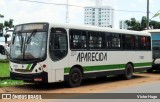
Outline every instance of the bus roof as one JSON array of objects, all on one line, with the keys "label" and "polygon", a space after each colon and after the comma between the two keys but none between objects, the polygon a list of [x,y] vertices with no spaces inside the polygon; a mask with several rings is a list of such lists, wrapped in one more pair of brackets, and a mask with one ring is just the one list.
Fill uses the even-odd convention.
[{"label": "bus roof", "polygon": [[160,32],[160,29],[153,29],[149,30],[145,30],[143,31],[150,32]]},{"label": "bus roof", "polygon": [[119,29],[109,28],[99,27],[88,25],[79,25],[67,24],[53,23],[49,23],[50,28],[53,27],[58,27],[70,29],[74,29],[87,30],[96,31],[107,32],[125,34],[141,35],[146,35],[150,36],[150,33],[149,33],[142,31],[137,31],[129,30]]},{"label": "bus roof", "polygon": [[144,35],[151,36],[150,33],[143,31],[137,31],[129,30],[119,29],[109,28],[99,27],[88,25],[77,25],[66,23],[56,23],[42,22],[34,22],[30,23],[24,23],[26,24],[41,23],[48,23],[50,28],[55,27],[56,28],[60,28],[73,29],[86,30],[93,31],[108,32],[115,33],[124,34],[139,35]]}]

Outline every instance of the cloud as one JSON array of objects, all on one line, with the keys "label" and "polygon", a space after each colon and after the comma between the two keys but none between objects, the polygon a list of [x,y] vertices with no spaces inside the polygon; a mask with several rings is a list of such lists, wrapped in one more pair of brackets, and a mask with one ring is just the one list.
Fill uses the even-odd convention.
[{"label": "cloud", "polygon": [[[14,23],[20,23],[27,22],[44,21],[51,21],[53,22],[59,20],[57,21],[62,21],[62,18],[64,18],[65,13],[64,13],[66,9],[65,10],[65,6],[49,5],[35,3],[27,2],[16,0],[14,2],[12,1],[8,2],[8,5],[7,3],[5,9],[0,10],[3,11],[4,11],[5,18],[4,20],[11,18],[14,19]],[[60,1],[58,0],[56,0],[58,1]],[[61,1],[63,0],[60,0]]]},{"label": "cloud", "polygon": [[2,0],[0,0],[0,5],[1,7],[4,6],[5,2]]},{"label": "cloud", "polygon": [[[66,6],[62,6],[52,5],[43,4],[31,2],[22,1],[18,0],[0,0],[0,14],[2,14],[5,16],[4,18],[0,20],[0,22],[6,20],[10,19],[10,18],[14,19],[14,24],[17,24],[29,22],[36,22],[41,21],[52,22],[56,22],[65,23],[66,13]],[[107,5],[111,6],[115,9],[120,10],[132,10],[136,11],[137,10],[142,11],[146,11],[146,0],[145,1],[143,0],[102,0],[103,2],[102,6],[103,5]],[[84,24],[84,8],[76,7],[69,7],[69,17],[70,23],[79,24]],[[115,25],[119,25],[119,20],[122,20],[129,19],[132,17],[134,17],[140,19],[143,15],[147,15],[145,13],[141,13],[125,12],[115,11]],[[69,4],[71,5],[90,6],[94,6],[95,4],[95,0],[69,0]],[[150,11],[154,13],[155,12],[156,12],[160,9],[158,4],[160,4],[160,0],[150,0]],[[66,4],[66,0],[41,0],[43,2]],[[40,0],[36,0],[39,1],[41,1]]]}]

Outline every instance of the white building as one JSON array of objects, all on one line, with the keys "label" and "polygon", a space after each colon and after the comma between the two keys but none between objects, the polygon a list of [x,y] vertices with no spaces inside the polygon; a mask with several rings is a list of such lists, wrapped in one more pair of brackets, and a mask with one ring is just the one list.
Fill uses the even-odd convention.
[{"label": "white building", "polygon": [[96,6],[85,7],[84,18],[84,24],[89,25],[93,25],[101,27],[111,27],[111,29],[114,25],[114,9],[112,7],[108,6],[102,6],[101,3],[102,3],[101,0],[97,0],[96,2]]},{"label": "white building", "polygon": [[122,29],[128,29],[128,26],[125,22],[125,20],[121,20],[119,23],[119,28]]}]

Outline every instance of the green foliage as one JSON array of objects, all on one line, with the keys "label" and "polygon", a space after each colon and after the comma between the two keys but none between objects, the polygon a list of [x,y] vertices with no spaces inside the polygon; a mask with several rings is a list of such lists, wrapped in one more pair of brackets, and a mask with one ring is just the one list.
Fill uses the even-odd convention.
[{"label": "green foliage", "polygon": [[[4,21],[4,23],[0,23],[0,30],[4,31],[3,30],[4,27],[6,31],[6,33],[9,28],[13,28],[14,27],[13,22],[15,20],[11,19],[7,20],[9,21]],[[7,43],[7,38],[10,36],[8,35],[4,35],[5,39],[5,43]],[[3,18],[4,17],[1,13],[0,16],[0,18]]]},{"label": "green foliage", "polygon": [[0,62],[0,78],[5,77],[10,77],[10,74],[9,71],[10,73],[9,68],[9,63],[7,62]]},{"label": "green foliage", "polygon": [[150,25],[154,27],[154,29],[160,29],[160,22],[154,21],[150,21]]},{"label": "green foliage", "polygon": [[131,20],[126,20],[126,24],[129,26],[128,30],[135,30],[139,31],[141,29],[141,25],[138,21],[137,22],[135,18],[131,18]]},{"label": "green foliage", "polygon": [[5,16],[1,14],[0,13],[0,18],[3,18]]},{"label": "green foliage", "polygon": [[5,21],[4,24],[5,30],[9,30],[7,29],[12,28],[14,27],[13,23],[13,19],[9,19],[9,21]]},{"label": "green foliage", "polygon": [[[1,24],[0,22],[0,30],[3,30],[3,26],[4,27],[2,22]],[[0,16],[0,18],[3,18],[4,17],[1,13]]]},{"label": "green foliage", "polygon": [[0,30],[4,29],[3,28],[3,23],[0,23]]},{"label": "green foliage", "polygon": [[[6,31],[6,33],[9,28],[13,28],[14,27],[13,23],[13,19],[9,19],[9,21],[5,21],[4,24],[3,29],[4,27]],[[5,39],[5,43],[7,43],[7,39],[8,39],[10,35],[4,35]]]},{"label": "green foliage", "polygon": [[0,87],[4,87],[13,86],[17,86],[24,85],[24,82],[20,80],[12,80],[9,79],[5,80],[0,80]]},{"label": "green foliage", "polygon": [[[144,15],[141,20],[141,22],[138,21],[134,18],[129,19],[131,20],[127,20],[125,21],[128,26],[128,30],[132,30],[141,31],[146,29],[147,23],[147,19]],[[151,20],[149,23],[150,27],[153,27],[155,29],[160,29],[160,22],[154,21]]]}]

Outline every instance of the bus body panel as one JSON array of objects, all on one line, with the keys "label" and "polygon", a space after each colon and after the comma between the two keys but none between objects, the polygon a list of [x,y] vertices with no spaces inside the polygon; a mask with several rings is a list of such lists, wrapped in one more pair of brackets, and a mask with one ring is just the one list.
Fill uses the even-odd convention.
[{"label": "bus body panel", "polygon": [[[82,51],[70,49],[70,43],[69,30],[72,29],[76,29],[92,31],[109,32],[121,34],[132,35],[138,35],[138,36],[142,35],[150,37],[150,34],[148,33],[124,30],[107,29],[95,27],[83,26],[71,26],[58,24],[49,24],[48,34],[47,43],[47,56],[45,60],[37,63],[34,68],[32,72],[22,72],[14,71],[19,68],[21,69],[25,68],[28,69],[34,65],[32,64],[30,65],[26,64],[22,64],[10,62],[12,76],[17,75],[17,79],[22,76],[22,80],[26,80],[25,79],[23,75],[28,75],[32,76],[33,74],[33,77],[31,77],[33,81],[42,81],[39,79],[41,75],[45,77],[44,81],[50,83],[55,82],[59,82],[64,81],[69,79],[65,78],[65,76],[67,76],[67,78],[72,67],[78,65],[82,67],[84,73],[84,77],[91,73],[95,73],[88,77],[90,77],[103,76],[108,74],[112,74],[115,75],[115,73],[122,74],[124,74],[124,71],[127,63],[133,63],[133,68],[134,66],[135,71],[142,68],[146,69],[150,67],[151,67],[152,59],[152,54],[151,50],[141,50],[143,51],[135,50],[132,51],[128,50],[116,50],[112,49],[108,50],[109,49],[99,50],[82,50]],[[68,52],[66,56],[62,59],[57,61],[53,61],[51,58],[49,50],[50,40],[50,35],[51,31],[49,30],[53,27],[54,28],[63,28],[67,31],[68,45]],[[43,71],[39,71],[39,67],[41,67]],[[38,70],[38,72],[35,72],[35,70]],[[34,78],[38,78],[36,79],[34,80]],[[42,67],[47,66],[44,68]],[[37,74],[37,76],[34,75]]]},{"label": "bus body panel", "polygon": [[[129,62],[133,63],[135,69],[137,68],[146,67],[150,67],[152,62],[151,61],[152,56],[151,51],[129,51],[131,52],[125,51],[94,51],[90,52],[86,51],[85,52],[75,51],[71,51],[70,55],[72,57],[69,61],[69,65],[66,69],[67,71],[67,68],[70,68],[75,65],[81,65],[84,69],[84,73],[95,72],[100,71],[104,71],[104,70],[108,71],[115,70],[115,71],[120,69],[123,70],[124,70],[127,63]],[[88,59],[81,56],[82,57],[79,61],[78,55],[80,54],[83,53],[87,55],[89,53],[93,54],[92,58]],[[107,60],[99,61],[98,62],[99,57],[99,52],[100,54],[103,53],[107,53]],[[69,74],[69,70],[68,72],[65,72],[65,74]],[[95,53],[98,53],[96,56]],[[72,54],[71,53],[74,53],[74,55]]]}]

